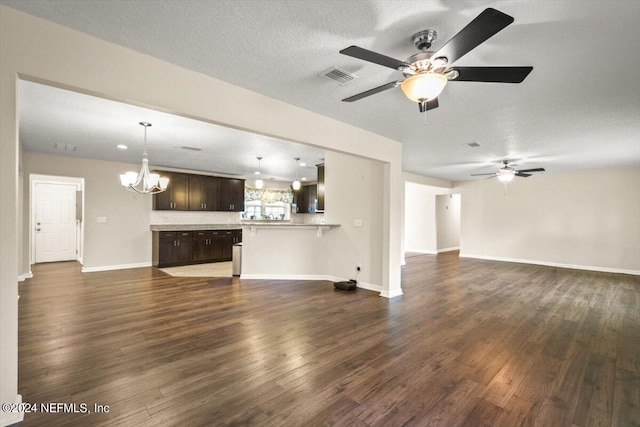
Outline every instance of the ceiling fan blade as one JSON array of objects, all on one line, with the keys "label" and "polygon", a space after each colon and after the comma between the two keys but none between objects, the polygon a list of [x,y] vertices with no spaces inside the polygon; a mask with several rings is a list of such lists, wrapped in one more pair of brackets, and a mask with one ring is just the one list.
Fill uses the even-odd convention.
[{"label": "ceiling fan blade", "polygon": [[349,97],[342,100],[344,102],[353,102],[361,99],[392,88],[398,86],[400,82],[395,81],[383,85]]},{"label": "ceiling fan blade", "polygon": [[517,170],[518,173],[522,173],[537,172],[543,172],[546,170],[543,168],[535,168],[533,169],[529,169]]},{"label": "ceiling fan blade", "polygon": [[533,175],[531,174],[523,173],[519,172],[517,172],[516,171],[515,176],[522,177],[528,177]]},{"label": "ceiling fan blade", "polygon": [[488,39],[512,23],[514,18],[495,9],[491,8],[487,8],[465,27],[452,38],[432,56],[433,58],[442,57],[446,57],[449,64],[451,64]]},{"label": "ceiling fan blade", "polygon": [[492,82],[497,83],[521,83],[533,69],[533,67],[527,66],[519,66],[515,67],[508,66],[504,67],[453,67],[460,74],[456,78],[450,81]]},{"label": "ceiling fan blade", "polygon": [[410,66],[408,63],[387,56],[356,46],[351,46],[340,51],[340,53],[349,56],[398,70]]},{"label": "ceiling fan blade", "polygon": [[469,176],[477,176],[494,175],[498,175],[495,173],[482,173],[480,174],[472,174]]}]

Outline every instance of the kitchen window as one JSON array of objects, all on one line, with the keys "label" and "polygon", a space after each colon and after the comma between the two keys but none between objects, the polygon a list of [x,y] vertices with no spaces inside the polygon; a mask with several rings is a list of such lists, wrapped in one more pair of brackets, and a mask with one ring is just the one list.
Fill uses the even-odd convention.
[{"label": "kitchen window", "polygon": [[245,219],[258,220],[290,220],[291,204],[282,202],[266,203],[260,200],[254,200],[245,202],[245,211],[243,216]]}]

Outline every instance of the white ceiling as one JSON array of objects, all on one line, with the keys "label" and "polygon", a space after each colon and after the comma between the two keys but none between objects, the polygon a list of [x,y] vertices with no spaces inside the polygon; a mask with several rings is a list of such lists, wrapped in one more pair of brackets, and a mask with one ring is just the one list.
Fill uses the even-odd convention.
[{"label": "white ceiling", "polygon": [[[20,137],[24,150],[45,152],[55,154],[133,163],[140,163],[144,149],[144,129],[138,122],[148,122],[153,125],[147,129],[147,150],[151,167],[175,168],[254,178],[259,165],[256,157],[261,156],[260,169],[262,178],[283,181],[292,181],[297,177],[312,181],[317,178],[316,164],[323,163],[325,151],[313,147],[279,140],[205,122],[26,81],[21,80],[19,89],[20,101]],[[301,168],[294,158],[298,158],[307,165]],[[127,145],[127,150],[117,149],[118,144]],[[183,147],[198,148],[202,151],[189,150]]]},{"label": "white ceiling", "polygon": [[[198,1],[0,0],[5,4],[113,42],[397,140],[403,144],[403,170],[454,181],[469,180],[469,174],[491,171],[497,159],[518,159],[517,166],[546,168],[549,173],[592,168],[638,165],[640,159],[640,1],[382,1],[241,1]],[[530,65],[535,68],[522,84],[451,82],[439,98],[440,108],[424,114],[396,88],[353,103],[342,103],[340,99],[400,78],[398,72],[339,54],[340,50],[353,44],[403,60],[415,52],[410,39],[414,32],[428,28],[438,30],[439,38],[433,45],[436,50],[488,6],[514,16],[515,22],[458,61],[456,65]],[[318,73],[334,65],[356,74],[360,78],[342,87],[319,77]],[[135,122],[125,133],[132,139],[137,135]],[[89,120],[83,124],[88,129],[99,126]],[[481,144],[477,149],[465,146],[471,141]],[[150,139],[162,134],[151,128]],[[181,155],[185,168],[192,161]],[[33,128],[32,135],[49,130]],[[254,150],[243,153],[252,158]],[[186,139],[184,145],[194,145]]]}]

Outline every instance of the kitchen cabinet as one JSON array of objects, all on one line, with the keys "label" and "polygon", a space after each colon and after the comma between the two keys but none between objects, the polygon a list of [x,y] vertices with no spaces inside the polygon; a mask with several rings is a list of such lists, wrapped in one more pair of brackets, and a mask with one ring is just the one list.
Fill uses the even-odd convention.
[{"label": "kitchen cabinet", "polygon": [[324,164],[317,164],[317,201],[316,212],[324,212],[324,205],[325,191],[324,184],[325,168]]},{"label": "kitchen cabinet", "polygon": [[294,200],[296,204],[296,213],[316,213],[317,188],[316,184],[311,184],[307,185],[303,185],[298,191],[294,192]]},{"label": "kitchen cabinet", "polygon": [[166,191],[153,195],[153,210],[218,211],[225,211],[240,212],[244,211],[244,193],[245,181],[241,179],[233,179],[211,176],[161,171],[161,175],[169,177],[170,181]]},{"label": "kitchen cabinet", "polygon": [[154,256],[157,260],[158,265],[164,266],[175,265],[179,265],[189,261],[192,259],[192,233],[188,231],[182,231],[178,232],[160,232],[157,244],[157,256]]},{"label": "kitchen cabinet", "polygon": [[242,241],[242,230],[197,230],[195,231],[154,231],[152,236],[153,244],[152,262],[154,266],[161,267],[195,264],[209,262],[232,261],[232,245]]},{"label": "kitchen cabinet", "polygon": [[166,191],[154,195],[153,200],[153,210],[188,210],[189,175],[180,173],[160,171],[160,175],[169,178],[169,183]]},{"label": "kitchen cabinet", "polygon": [[218,238],[219,245],[221,249],[220,256],[220,260],[224,261],[228,261],[232,260],[232,248],[234,244],[242,241],[241,235],[242,231],[240,230],[229,230],[225,231],[220,231]]},{"label": "kitchen cabinet", "polygon": [[206,262],[221,259],[221,250],[222,248],[216,238],[218,232],[212,231],[197,231],[193,233],[193,252],[192,261],[197,262]]},{"label": "kitchen cabinet", "polygon": [[306,213],[306,194],[304,190],[304,189],[303,185],[299,190],[294,190],[294,193],[293,202],[296,206],[295,211],[295,213]]},{"label": "kitchen cabinet", "polygon": [[217,207],[218,192],[217,188],[218,182],[218,177],[199,175],[188,175],[188,210],[193,211],[215,211]]},{"label": "kitchen cabinet", "polygon": [[324,204],[325,190],[324,181],[325,173],[324,164],[317,164],[317,184],[308,184],[304,185],[298,190],[294,192],[294,202],[296,205],[296,213],[320,213],[324,212]]},{"label": "kitchen cabinet", "polygon": [[218,202],[217,207],[217,211],[227,211],[240,212],[244,211],[244,180],[240,179],[218,178],[217,187]]}]

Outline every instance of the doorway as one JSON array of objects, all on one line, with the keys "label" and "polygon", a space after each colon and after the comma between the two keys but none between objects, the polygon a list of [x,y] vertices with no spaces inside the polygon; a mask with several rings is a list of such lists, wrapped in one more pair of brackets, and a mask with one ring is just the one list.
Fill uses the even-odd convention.
[{"label": "doorway", "polygon": [[453,189],[446,187],[437,187],[415,182],[405,181],[405,204],[404,243],[405,253],[432,254],[458,250],[460,245],[460,228],[461,194],[453,193]]},{"label": "doorway", "polygon": [[82,261],[82,230],[83,194],[84,180],[80,178],[36,175],[30,175],[31,213],[30,241],[31,245],[31,264],[39,263],[77,260]]}]

